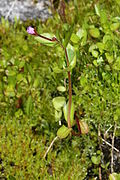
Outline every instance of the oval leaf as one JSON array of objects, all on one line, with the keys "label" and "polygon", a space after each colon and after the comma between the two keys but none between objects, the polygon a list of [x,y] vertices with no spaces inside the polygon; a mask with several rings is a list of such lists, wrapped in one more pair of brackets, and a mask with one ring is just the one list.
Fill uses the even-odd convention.
[{"label": "oval leaf", "polygon": [[73,33],[70,40],[74,43],[78,43],[80,39],[79,38],[75,33]]},{"label": "oval leaf", "polygon": [[55,110],[55,120],[58,121],[59,121],[62,116],[62,111],[59,111]]},{"label": "oval leaf", "polygon": [[99,29],[95,28],[91,28],[89,31],[90,35],[95,38],[98,38],[100,36],[100,32]]},{"label": "oval leaf", "polygon": [[5,71],[5,72],[7,76],[15,76],[16,74],[15,70],[9,70],[11,69]]},{"label": "oval leaf", "polygon": [[98,51],[94,50],[92,50],[92,53],[93,57],[97,58],[98,56]]},{"label": "oval leaf", "polygon": [[89,130],[87,123],[83,121],[79,121],[80,126],[81,130],[81,134],[87,134]]},{"label": "oval leaf", "polygon": [[94,164],[98,165],[100,163],[101,157],[99,156],[92,156],[92,158],[91,159]]},{"label": "oval leaf", "polygon": [[59,96],[60,97],[56,97],[52,100],[54,108],[59,111],[64,105],[65,103],[65,97]]},{"label": "oval leaf", "polygon": [[63,86],[59,86],[58,85],[57,90],[61,92],[65,92],[66,90],[67,89]]},{"label": "oval leaf", "polygon": [[61,139],[66,138],[70,133],[72,129],[67,127],[63,125],[63,126],[59,128],[57,132],[57,136]]},{"label": "oval leaf", "polygon": [[36,88],[39,86],[40,80],[39,78],[36,78],[34,82],[33,87]]},{"label": "oval leaf", "polygon": [[29,116],[32,110],[32,96],[29,96],[26,103],[26,114]]},{"label": "oval leaf", "polygon": [[111,23],[110,29],[113,31],[115,31],[119,28],[120,24],[120,23],[113,23],[112,25]]},{"label": "oval leaf", "polygon": [[87,32],[85,28],[84,27],[80,29],[79,29],[77,33],[76,34],[81,40],[81,45],[84,46],[86,44],[87,40]]},{"label": "oval leaf", "polygon": [[65,34],[65,38],[63,44],[64,47],[66,48],[69,42],[73,31],[74,25],[74,24],[70,26],[68,30],[67,30]]},{"label": "oval leaf", "polygon": [[[71,122],[71,126],[74,125],[74,114],[75,110],[74,103],[72,100],[71,109],[70,118]],[[65,119],[67,122],[68,112],[68,103],[66,104],[65,105],[63,109]]]},{"label": "oval leaf", "polygon": [[113,173],[109,175],[109,180],[120,180],[120,174],[114,173]]},{"label": "oval leaf", "polygon": [[70,44],[69,43],[67,47],[66,50],[67,48],[67,53],[69,62],[69,66],[71,70],[72,69],[75,67],[76,63],[76,53],[74,47]]}]

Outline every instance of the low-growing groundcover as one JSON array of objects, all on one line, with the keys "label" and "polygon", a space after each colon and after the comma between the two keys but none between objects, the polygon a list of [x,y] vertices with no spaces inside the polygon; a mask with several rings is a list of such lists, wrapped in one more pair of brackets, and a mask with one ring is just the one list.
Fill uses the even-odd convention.
[{"label": "low-growing groundcover", "polygon": [[[59,46],[49,47],[41,44],[32,37],[26,33],[26,27],[34,24],[30,22],[23,24],[17,22],[12,25],[8,22],[2,19],[0,26],[0,179],[81,179],[111,179],[119,179],[120,167],[119,169],[120,161],[119,155],[120,145],[119,146],[120,138],[120,82],[120,52],[119,48],[120,44],[119,38],[120,34],[119,2],[110,0],[109,2],[104,1],[98,2],[85,0],[77,3],[77,1],[66,3],[66,16],[62,20],[56,13],[53,18],[49,19],[44,23],[38,21],[34,23],[37,30],[40,34],[45,33],[52,33],[63,43],[70,43],[75,50],[76,54],[76,64],[72,71],[72,91],[74,102],[75,110],[79,119],[87,123],[90,131],[86,135],[74,136],[70,135],[66,138],[62,140],[58,139],[50,150],[45,159],[43,157],[53,139],[55,138],[57,131],[60,127],[59,123],[67,125],[67,123],[64,119],[64,115],[60,110],[57,114],[54,108],[53,99],[59,96],[62,96],[68,99],[68,84],[66,64],[64,62],[65,58],[63,50]],[[75,132],[77,132],[77,127],[74,127]]]}]

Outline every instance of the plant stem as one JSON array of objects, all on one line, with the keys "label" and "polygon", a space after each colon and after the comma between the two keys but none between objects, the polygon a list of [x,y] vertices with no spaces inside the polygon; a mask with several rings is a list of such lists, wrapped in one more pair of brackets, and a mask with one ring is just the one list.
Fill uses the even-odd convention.
[{"label": "plant stem", "polygon": [[[69,90],[69,95],[68,108],[68,114],[67,118],[68,128],[71,128],[71,124],[70,117],[71,112],[72,98],[72,88],[71,77],[71,73],[72,72],[68,71],[68,76]],[[57,39],[53,39],[57,41],[55,42],[58,42],[63,50],[65,51],[65,55],[67,64],[67,67],[69,67],[69,59],[68,58],[67,49],[65,48],[64,47],[60,41],[56,38]]]},{"label": "plant stem", "polygon": [[43,36],[39,34],[36,35],[39,36],[39,37],[52,42],[53,40],[44,36]]},{"label": "plant stem", "polygon": [[78,127],[79,135],[81,134],[81,129],[78,117],[77,118],[77,113],[75,111],[75,118],[77,126]]},{"label": "plant stem", "polygon": [[68,127],[71,128],[70,116],[71,112],[72,96],[72,90],[71,79],[71,75],[69,70],[68,74],[69,88],[69,98],[68,111],[68,115],[67,119],[68,123]]},{"label": "plant stem", "polygon": [[[70,116],[71,112],[72,96],[72,88],[71,77],[71,73],[72,72],[68,71],[68,76],[69,90],[69,94],[68,109],[68,117],[67,115],[68,128],[71,128]],[[52,42],[55,41],[60,44],[60,45],[65,52],[66,61],[67,63],[67,67],[69,67],[69,61],[68,57],[67,50],[62,44],[56,37],[54,37],[51,39],[46,37],[39,34],[35,31],[36,32],[36,36],[38,36],[42,38]]]},{"label": "plant stem", "polygon": [[[72,88],[71,77],[71,73],[72,72],[68,71],[68,76],[69,90],[69,96],[68,109],[68,115],[67,120],[68,124],[68,128],[71,128],[70,116],[71,112],[72,96]],[[65,54],[67,63],[67,67],[69,67],[69,61],[66,48],[65,49]]]}]

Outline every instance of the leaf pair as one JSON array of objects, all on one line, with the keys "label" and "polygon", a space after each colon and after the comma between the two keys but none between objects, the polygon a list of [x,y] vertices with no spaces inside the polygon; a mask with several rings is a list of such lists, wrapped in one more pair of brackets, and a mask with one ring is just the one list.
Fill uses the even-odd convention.
[{"label": "leaf pair", "polygon": [[[58,120],[61,116],[61,111],[62,113],[61,109],[63,108],[64,116],[66,121],[67,121],[68,111],[68,102],[66,105],[65,98],[66,97],[58,96],[60,97],[55,97],[52,102],[53,102],[53,105],[55,109],[55,115],[57,119],[58,117]],[[67,137],[70,133],[72,129],[73,128],[69,128],[63,125],[62,128],[61,126],[57,132],[57,136],[62,139]],[[72,100],[71,109],[70,117],[71,121],[71,125],[72,127],[75,123],[74,118],[74,110],[75,112],[74,108],[74,104]]]}]

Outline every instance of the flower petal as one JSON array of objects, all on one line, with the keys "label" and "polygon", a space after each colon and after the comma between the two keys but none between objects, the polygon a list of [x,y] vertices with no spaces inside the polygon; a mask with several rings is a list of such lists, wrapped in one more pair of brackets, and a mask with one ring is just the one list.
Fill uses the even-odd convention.
[{"label": "flower petal", "polygon": [[35,29],[32,27],[30,25],[27,29],[27,32],[32,35],[36,35]]}]

